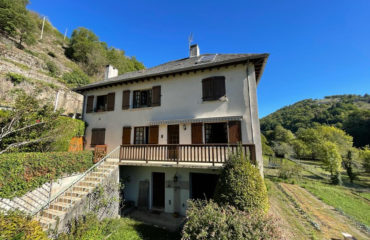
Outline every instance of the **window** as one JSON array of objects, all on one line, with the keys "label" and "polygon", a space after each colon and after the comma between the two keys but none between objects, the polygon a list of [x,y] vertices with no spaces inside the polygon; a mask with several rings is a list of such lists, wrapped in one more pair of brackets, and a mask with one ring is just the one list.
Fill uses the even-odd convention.
[{"label": "window", "polygon": [[152,104],[152,89],[148,89],[150,90],[142,90],[134,91],[133,94],[133,108],[135,108],[150,107]]},{"label": "window", "polygon": [[107,109],[107,95],[103,95],[101,96],[97,96],[96,111],[96,112],[100,112],[108,110]]},{"label": "window", "polygon": [[91,144],[91,146],[100,145],[104,145],[105,143],[105,130],[104,128],[100,128],[98,129],[92,129]]},{"label": "window", "polygon": [[213,77],[207,78],[202,80],[202,84],[203,100],[204,101],[218,100],[220,97],[225,96],[226,93],[225,88],[225,77],[221,76],[215,76],[217,77]]},{"label": "window", "polygon": [[97,112],[110,111],[114,111],[115,99],[115,93],[110,93],[106,95],[97,96],[96,108],[95,111]]},{"label": "window", "polygon": [[225,123],[206,123],[205,125],[204,123],[205,129],[205,142],[208,143],[228,143],[227,136],[227,124]]},{"label": "window", "polygon": [[149,128],[147,127],[135,127],[134,132],[134,144],[148,144],[148,132]]}]

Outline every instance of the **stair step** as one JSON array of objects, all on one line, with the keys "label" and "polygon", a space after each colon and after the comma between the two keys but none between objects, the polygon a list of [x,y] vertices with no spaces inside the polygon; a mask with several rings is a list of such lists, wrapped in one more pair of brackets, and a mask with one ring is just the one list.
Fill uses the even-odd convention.
[{"label": "stair step", "polygon": [[34,219],[38,221],[39,221],[44,230],[45,230],[55,227],[56,223],[56,220],[55,219],[51,219],[46,217],[38,216],[38,217]]},{"label": "stair step", "polygon": [[46,217],[52,219],[56,219],[58,217],[61,219],[66,213],[66,211],[60,211],[52,209],[48,209],[43,211],[42,211],[41,215],[42,217]]},{"label": "stair step", "polygon": [[91,186],[93,187],[100,183],[100,181],[92,181],[84,180],[80,182],[77,184],[81,184],[81,186]]},{"label": "stair step", "polygon": [[67,197],[68,196],[71,197],[78,198],[80,199],[88,194],[88,192],[83,191],[79,191],[75,190],[75,191],[68,193]]},{"label": "stair step", "polygon": [[100,177],[96,177],[88,176],[90,177],[85,177],[85,180],[90,181],[100,182],[105,178]]},{"label": "stair step", "polygon": [[52,202],[54,203],[50,204],[49,209],[52,209],[60,211],[66,211],[70,206],[70,204],[69,203],[57,202]]},{"label": "stair step", "polygon": [[84,186],[76,186],[72,188],[72,191],[75,192],[86,192],[86,194],[90,192],[91,190],[95,188],[96,187]]},{"label": "stair step", "polygon": [[[57,201],[58,202],[68,203],[72,203],[72,204],[82,199],[79,197],[69,196],[65,195],[63,196],[58,198]],[[67,194],[66,192],[65,194]]]},{"label": "stair step", "polygon": [[95,177],[93,176],[105,178],[106,176],[104,173],[100,172],[94,172],[89,175],[93,177]]}]

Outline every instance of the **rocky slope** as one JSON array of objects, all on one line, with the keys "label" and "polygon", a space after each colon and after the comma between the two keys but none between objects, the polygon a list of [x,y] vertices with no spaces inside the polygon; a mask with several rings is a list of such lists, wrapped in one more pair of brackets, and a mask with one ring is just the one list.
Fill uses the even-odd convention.
[{"label": "rocky slope", "polygon": [[[49,28],[44,33],[43,40],[38,40],[36,44],[22,49],[17,48],[15,41],[0,34],[0,107],[11,107],[14,100],[14,93],[23,89],[28,94],[36,94],[41,101],[48,101],[52,104],[56,104],[58,109],[64,109],[64,114],[72,114],[81,113],[83,97],[79,94],[72,91],[64,84],[61,78],[63,74],[79,68],[77,64],[65,57],[64,50],[66,44],[63,40],[63,36],[49,24]],[[58,94],[58,102],[56,100]]]}]

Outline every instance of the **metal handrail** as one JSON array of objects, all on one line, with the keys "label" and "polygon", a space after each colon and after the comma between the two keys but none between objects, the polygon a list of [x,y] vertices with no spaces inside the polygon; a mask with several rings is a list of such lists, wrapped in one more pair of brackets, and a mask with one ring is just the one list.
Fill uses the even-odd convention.
[{"label": "metal handrail", "polygon": [[76,179],[71,183],[64,188],[54,196],[47,202],[39,208],[37,210],[33,211],[31,215],[34,216],[43,210],[47,207],[59,197],[67,191],[77,183],[81,181],[86,175],[99,166],[109,157],[115,152],[120,149],[120,146],[117,146],[116,148],[109,153],[103,158],[102,159],[87,170],[79,177]]}]

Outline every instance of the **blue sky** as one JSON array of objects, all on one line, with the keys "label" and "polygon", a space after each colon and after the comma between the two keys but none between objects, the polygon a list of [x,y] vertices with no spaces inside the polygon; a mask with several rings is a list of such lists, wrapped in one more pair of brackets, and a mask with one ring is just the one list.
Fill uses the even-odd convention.
[{"label": "blue sky", "polygon": [[194,36],[194,42],[199,44],[201,53],[270,53],[270,57],[258,88],[259,113],[262,117],[286,105],[308,98],[321,98],[328,95],[339,94],[361,94],[370,93],[370,1],[366,0],[347,1],[335,0],[306,1],[288,0],[201,1],[162,1],[78,0],[31,0],[28,8],[46,16],[63,34],[67,27],[70,36],[72,29],[83,26],[92,30],[109,45],[125,50],[127,55],[136,57],[148,68],[171,60],[187,57],[188,53],[187,39],[191,31]]}]

